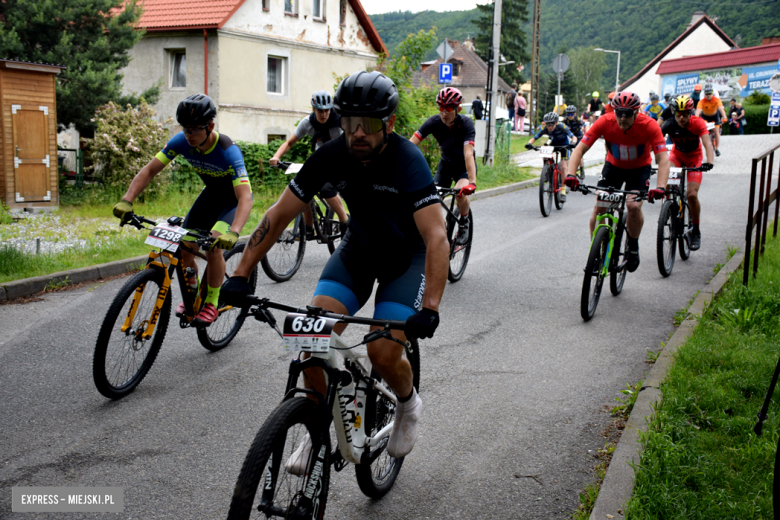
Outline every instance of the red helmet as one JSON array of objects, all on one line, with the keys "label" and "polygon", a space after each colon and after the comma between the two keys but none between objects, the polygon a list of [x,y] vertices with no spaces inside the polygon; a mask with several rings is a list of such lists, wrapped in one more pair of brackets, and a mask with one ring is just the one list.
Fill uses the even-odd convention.
[{"label": "red helmet", "polygon": [[615,108],[626,108],[636,110],[640,109],[641,103],[638,94],[631,92],[625,91],[621,92],[614,97],[611,104]]},{"label": "red helmet", "polygon": [[453,87],[446,87],[438,93],[436,100],[437,105],[442,106],[456,106],[461,104],[463,99],[461,92],[457,89]]},{"label": "red helmet", "polygon": [[697,92],[702,90],[702,85],[700,84],[696,84],[694,87],[694,91]]}]

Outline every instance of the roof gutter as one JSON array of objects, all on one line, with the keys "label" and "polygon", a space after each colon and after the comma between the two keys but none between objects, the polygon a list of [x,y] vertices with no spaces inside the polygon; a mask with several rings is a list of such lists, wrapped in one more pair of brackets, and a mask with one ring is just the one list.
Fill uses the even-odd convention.
[{"label": "roof gutter", "polygon": [[206,29],[204,27],[203,31],[204,41],[204,95],[208,95],[208,34]]}]

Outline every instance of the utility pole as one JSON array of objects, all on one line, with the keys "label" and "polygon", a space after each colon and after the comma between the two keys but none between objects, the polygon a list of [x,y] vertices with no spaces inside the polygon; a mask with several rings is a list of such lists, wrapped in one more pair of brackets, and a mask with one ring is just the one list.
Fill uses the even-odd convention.
[{"label": "utility pole", "polygon": [[490,108],[487,125],[487,151],[486,156],[487,162],[491,167],[494,161],[496,106],[498,98],[498,77],[500,53],[501,18],[502,8],[502,0],[494,0],[494,9],[493,24],[491,34],[491,50],[489,56],[488,78],[489,84]]},{"label": "utility pole", "polygon": [[534,128],[534,124],[538,116],[539,99],[540,87],[539,83],[540,43],[540,15],[541,7],[540,0],[534,0],[534,4],[532,24],[532,41],[531,45],[532,53],[531,76],[531,91],[528,102],[529,106],[528,114],[529,128],[532,134]]}]

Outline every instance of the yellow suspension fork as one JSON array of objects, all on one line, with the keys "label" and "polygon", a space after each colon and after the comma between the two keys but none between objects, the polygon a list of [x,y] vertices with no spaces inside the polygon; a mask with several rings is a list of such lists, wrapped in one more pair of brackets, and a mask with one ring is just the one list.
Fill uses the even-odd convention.
[{"label": "yellow suspension fork", "polygon": [[[164,303],[167,296],[170,290],[171,280],[169,266],[174,267],[177,265],[179,260],[170,253],[163,251],[159,252],[151,251],[148,259],[146,268],[148,269],[154,266],[160,268],[164,274],[163,282],[158,292],[157,299],[146,328],[141,339],[148,339],[152,336]],[[145,289],[145,284],[137,288],[132,302],[124,323],[121,328],[122,332],[126,332],[131,327]]]}]

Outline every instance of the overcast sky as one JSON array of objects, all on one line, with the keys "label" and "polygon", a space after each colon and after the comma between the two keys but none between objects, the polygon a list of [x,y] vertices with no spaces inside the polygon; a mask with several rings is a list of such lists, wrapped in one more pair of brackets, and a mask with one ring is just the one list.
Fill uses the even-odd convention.
[{"label": "overcast sky", "polygon": [[385,0],[360,0],[369,15],[397,11],[407,11],[416,12],[428,10],[439,11],[457,11],[474,9],[478,3],[488,3],[488,0],[481,0],[478,2],[474,0],[448,0],[444,2],[440,0],[395,0],[391,1]]}]

